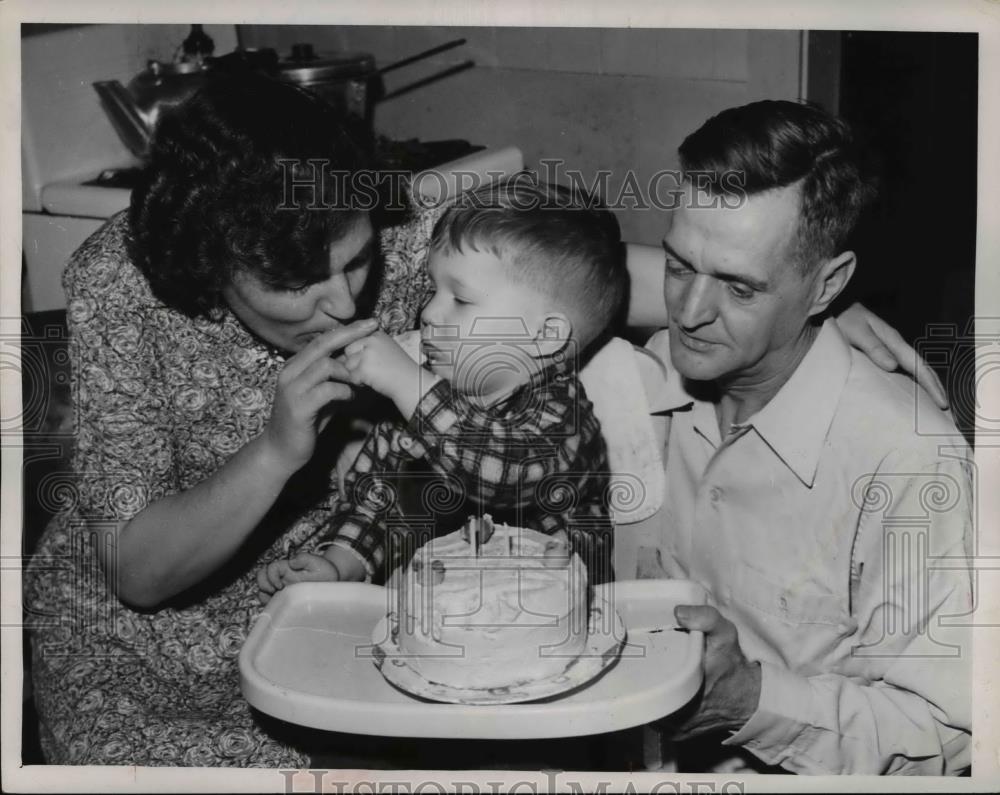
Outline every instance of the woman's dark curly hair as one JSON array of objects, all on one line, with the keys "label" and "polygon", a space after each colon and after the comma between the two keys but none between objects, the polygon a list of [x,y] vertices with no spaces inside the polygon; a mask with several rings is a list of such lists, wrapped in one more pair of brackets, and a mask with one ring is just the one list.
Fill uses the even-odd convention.
[{"label": "woman's dark curly hair", "polygon": [[189,316],[212,317],[225,305],[221,292],[237,271],[248,272],[274,289],[294,289],[329,277],[328,247],[351,229],[371,202],[371,196],[358,190],[355,176],[368,166],[363,153],[345,130],[334,110],[306,91],[260,74],[217,75],[185,103],[164,114],[157,126],[148,163],[131,197],[129,251],[133,260],[147,278],[157,299]]}]

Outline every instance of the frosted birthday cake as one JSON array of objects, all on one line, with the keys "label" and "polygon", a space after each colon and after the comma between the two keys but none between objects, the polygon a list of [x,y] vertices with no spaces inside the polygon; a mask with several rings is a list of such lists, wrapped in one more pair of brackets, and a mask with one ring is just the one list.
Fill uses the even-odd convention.
[{"label": "frosted birthday cake", "polygon": [[465,528],[433,540],[419,549],[396,581],[394,597],[398,614],[398,645],[408,665],[428,681],[456,688],[490,689],[541,680],[561,674],[584,650],[587,640],[587,584],[585,567],[566,541],[533,530],[493,524],[488,515],[480,519],[471,518]]}]

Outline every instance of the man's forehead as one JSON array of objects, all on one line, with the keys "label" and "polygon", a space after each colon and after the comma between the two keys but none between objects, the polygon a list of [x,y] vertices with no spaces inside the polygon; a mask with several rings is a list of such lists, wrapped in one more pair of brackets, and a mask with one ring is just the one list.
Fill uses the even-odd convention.
[{"label": "man's forehead", "polygon": [[709,256],[751,262],[763,257],[768,260],[782,259],[787,252],[787,246],[798,227],[800,204],[799,189],[795,185],[740,197],[734,195],[716,196],[706,190],[695,188],[687,184],[683,204],[673,211],[665,242],[680,253],[682,248],[687,251],[684,256]]},{"label": "man's forehead", "polygon": [[783,221],[797,219],[801,208],[801,185],[797,182],[789,185],[748,193],[738,186],[738,180],[723,192],[713,192],[706,187],[699,187],[686,180],[682,201],[678,209],[692,211],[717,210],[732,223],[737,224],[758,225],[760,221],[779,218]]}]

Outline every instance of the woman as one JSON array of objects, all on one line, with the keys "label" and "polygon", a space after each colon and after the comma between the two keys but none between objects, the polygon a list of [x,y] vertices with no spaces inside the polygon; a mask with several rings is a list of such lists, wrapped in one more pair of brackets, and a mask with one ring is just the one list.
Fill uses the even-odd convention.
[{"label": "woman", "polygon": [[[259,609],[255,576],[258,567],[306,548],[323,527],[336,493],[335,463],[360,412],[332,355],[376,324],[395,333],[412,327],[429,287],[423,263],[434,213],[422,210],[406,226],[376,231],[367,196],[351,192],[352,180],[319,180],[309,161],[321,161],[328,176],[357,174],[367,164],[327,108],[300,90],[260,77],[216,80],[159,125],[144,183],[134,190],[129,214],[115,217],[76,252],[66,271],[76,425],[74,501],[48,527],[27,574],[26,604],[32,620],[33,674],[43,747],[48,763],[289,767],[309,764],[307,751],[262,723],[240,696],[236,657]],[[635,266],[638,279],[657,279],[659,268]],[[644,322],[657,323],[656,310],[647,310]],[[312,176],[316,193],[300,185]],[[660,290],[634,289],[638,297]]]},{"label": "woman", "polygon": [[[353,319],[373,314],[367,283],[382,283],[373,310],[383,327],[396,332],[412,326],[425,290],[422,260],[428,223],[383,232],[380,242],[389,249],[381,279],[368,279],[376,269],[378,241],[360,195],[332,195],[349,181],[320,186],[323,209],[285,200],[283,161],[325,160],[328,172],[355,173],[367,165],[326,107],[306,93],[259,77],[216,81],[159,127],[146,179],[134,192],[130,213],[115,217],[76,252],[65,273],[77,424],[75,502],[47,530],[28,576],[27,606],[35,618],[33,672],[44,754],[50,763],[278,766],[306,764],[306,755],[261,731],[239,694],[236,655],[258,610],[255,567],[304,546],[324,524],[335,489],[331,475],[346,423],[326,423],[351,390],[329,379],[338,373],[330,354],[371,329]],[[290,175],[300,181],[311,175],[308,166]]]}]

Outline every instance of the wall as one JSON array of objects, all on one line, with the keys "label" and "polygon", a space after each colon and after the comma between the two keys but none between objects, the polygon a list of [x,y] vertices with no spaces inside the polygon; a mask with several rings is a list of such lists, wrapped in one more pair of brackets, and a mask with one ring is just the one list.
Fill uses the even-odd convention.
[{"label": "wall", "polygon": [[[251,47],[274,46],[285,56],[293,42],[311,42],[318,51],[357,50],[374,53],[379,67],[456,38],[467,38],[467,44],[384,76],[387,92],[471,58],[476,67],[379,104],[375,123],[380,132],[395,139],[418,138],[425,140],[460,138],[485,145],[519,145],[529,168],[536,168],[541,158],[562,158],[570,169],[580,169],[588,186],[600,169],[611,170],[606,197],[618,197],[630,168],[643,192],[657,170],[677,168],[675,150],[684,137],[715,112],[761,98],[798,98],[800,94],[801,35],[799,31],[357,26],[239,26],[241,44]],[[658,245],[665,220],[661,210],[620,209],[618,213],[626,239]]]}]

